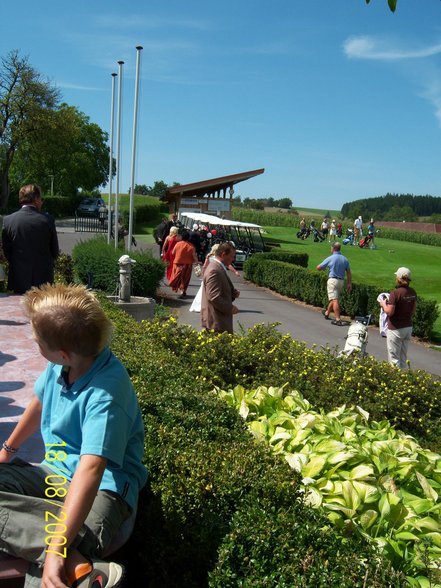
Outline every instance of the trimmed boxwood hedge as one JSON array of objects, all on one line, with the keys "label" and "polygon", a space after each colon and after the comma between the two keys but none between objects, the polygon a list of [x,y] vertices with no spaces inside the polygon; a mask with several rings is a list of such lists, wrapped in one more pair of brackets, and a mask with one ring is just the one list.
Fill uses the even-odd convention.
[{"label": "trimmed boxwood hedge", "polygon": [[[277,260],[276,253],[253,254],[244,264],[244,277],[260,286],[267,287],[283,295],[303,301],[314,306],[326,306],[328,301],[326,288],[327,276],[323,273]],[[340,303],[342,314],[353,317],[371,314],[374,323],[378,324],[380,311],[377,299],[379,293],[378,286],[353,283],[351,294],[344,290],[340,299]],[[417,308],[413,321],[413,334],[424,339],[429,339],[434,324],[439,314],[436,301],[417,298]]]},{"label": "trimmed boxwood hedge", "polygon": [[[93,287],[104,291],[109,294],[115,294],[119,280],[119,269],[118,260],[125,252],[122,248],[115,249],[113,244],[108,244],[104,236],[100,236],[94,239],[78,243],[73,249],[72,256],[75,278],[86,285],[92,280]],[[132,292],[133,296],[154,297],[160,282],[164,275],[165,266],[163,262],[152,257],[151,252],[131,252],[130,256],[136,261],[132,268]]]},{"label": "trimmed boxwood hedge", "polygon": [[[145,461],[150,473],[148,484],[140,497],[137,524],[132,538],[118,556],[128,568],[128,585],[142,584],[154,588],[263,586],[280,587],[389,587],[398,588],[405,585],[402,576],[390,569],[389,565],[360,537],[339,538],[324,515],[304,505],[296,476],[286,463],[274,457],[264,445],[257,443],[247,431],[241,418],[211,392],[212,382],[196,377],[197,365],[191,362],[185,341],[200,336],[188,327],[179,327],[171,320],[162,327],[160,322],[137,324],[103,298],[102,302],[116,327],[112,348],[128,369],[138,395],[146,430]],[[183,357],[168,348],[175,340]],[[218,339],[228,345],[230,335]],[[208,344],[211,336],[202,334]]]}]

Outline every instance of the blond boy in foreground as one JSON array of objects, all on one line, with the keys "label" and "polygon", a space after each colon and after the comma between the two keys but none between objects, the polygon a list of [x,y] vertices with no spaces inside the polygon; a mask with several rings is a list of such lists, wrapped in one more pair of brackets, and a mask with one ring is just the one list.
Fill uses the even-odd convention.
[{"label": "blond boy in foreground", "polygon": [[[112,331],[112,325],[92,293],[80,286],[45,286],[28,290],[24,297],[24,303],[40,353],[50,362],[35,384],[35,396],[0,451],[0,518],[6,522],[0,529],[0,549],[23,558],[32,563],[25,582],[25,587],[60,588],[109,588],[121,586],[124,570],[119,564],[99,561],[122,524],[136,506],[139,491],[146,482],[147,473],[142,463],[144,436],[143,424],[136,396],[126,370],[108,347]],[[45,446],[45,458],[39,466],[28,464],[17,457],[20,445],[40,428]]]}]

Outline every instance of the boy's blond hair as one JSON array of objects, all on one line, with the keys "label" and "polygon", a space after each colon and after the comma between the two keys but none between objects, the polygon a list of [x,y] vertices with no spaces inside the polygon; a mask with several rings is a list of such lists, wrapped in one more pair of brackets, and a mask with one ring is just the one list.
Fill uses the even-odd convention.
[{"label": "boy's blond hair", "polygon": [[41,341],[52,351],[61,351],[72,352],[84,357],[90,357],[98,355],[110,341],[113,328],[112,324],[105,314],[95,296],[83,286],[65,285],[58,284],[54,286],[46,284],[38,288],[34,287],[24,295],[23,302],[26,311],[29,317],[37,340]]}]

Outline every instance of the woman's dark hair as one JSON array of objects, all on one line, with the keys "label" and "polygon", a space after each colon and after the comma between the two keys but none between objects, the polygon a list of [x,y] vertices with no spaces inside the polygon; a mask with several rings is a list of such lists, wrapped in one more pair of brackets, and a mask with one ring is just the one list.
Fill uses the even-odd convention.
[{"label": "woman's dark hair", "polygon": [[190,235],[190,234],[188,230],[184,230],[183,232],[182,230],[181,236],[183,241],[189,241]]}]

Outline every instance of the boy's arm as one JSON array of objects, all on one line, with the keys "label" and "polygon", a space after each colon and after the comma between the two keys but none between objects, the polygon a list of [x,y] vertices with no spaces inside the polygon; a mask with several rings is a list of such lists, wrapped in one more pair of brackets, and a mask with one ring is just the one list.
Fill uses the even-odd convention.
[{"label": "boy's arm", "polygon": [[[34,433],[39,429],[41,420],[41,414],[42,406],[40,401],[35,395],[34,397],[24,412],[10,436],[5,441],[6,445],[12,448],[18,448]],[[1,448],[0,451],[0,463],[6,463],[10,461],[14,454]]]},{"label": "boy's arm", "polygon": [[45,560],[42,586],[52,586],[63,585],[56,582],[66,580],[65,571],[65,558],[61,555],[72,544],[89,513],[97,493],[107,462],[105,458],[93,455],[82,455],[77,469],[70,484],[68,492],[61,510],[66,515],[62,522],[67,528],[64,534],[66,545],[58,547],[54,546],[49,547],[59,553],[47,553]]}]

